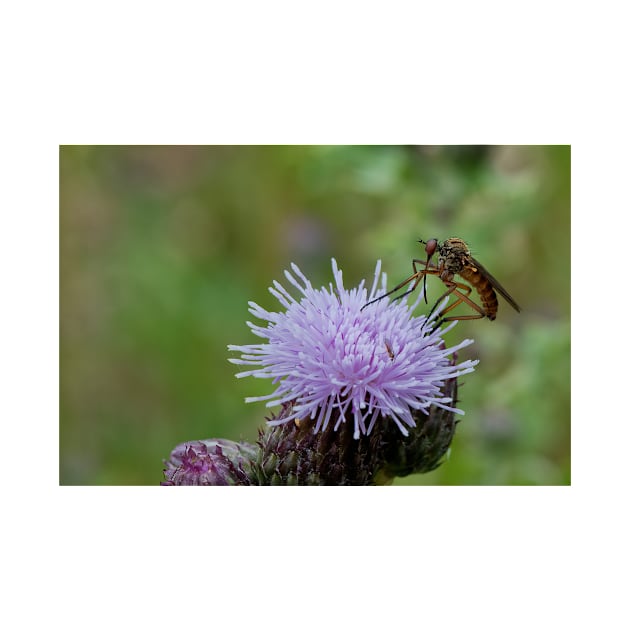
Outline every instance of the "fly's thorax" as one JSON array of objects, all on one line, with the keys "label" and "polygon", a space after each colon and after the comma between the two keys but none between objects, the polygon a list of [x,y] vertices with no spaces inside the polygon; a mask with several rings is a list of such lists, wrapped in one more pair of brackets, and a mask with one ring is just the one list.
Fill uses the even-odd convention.
[{"label": "fly's thorax", "polygon": [[442,268],[447,271],[451,278],[455,274],[460,274],[466,265],[470,256],[470,252],[465,242],[461,239],[453,237],[444,241],[441,245],[439,250],[440,254],[439,261]]}]

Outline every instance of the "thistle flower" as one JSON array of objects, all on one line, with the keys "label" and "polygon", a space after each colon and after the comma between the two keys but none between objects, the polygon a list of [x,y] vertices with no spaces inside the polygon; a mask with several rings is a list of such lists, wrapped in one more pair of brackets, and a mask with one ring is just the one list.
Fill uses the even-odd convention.
[{"label": "thistle flower", "polygon": [[355,289],[348,290],[343,287],[342,273],[333,258],[332,267],[335,284],[316,290],[295,264],[290,265],[294,275],[285,270],[285,277],[302,296],[296,300],[277,280],[269,290],[286,310],[282,312],[269,312],[253,302],[249,302],[251,314],[268,323],[265,327],[247,322],[253,333],[267,342],[258,344],[228,346],[229,350],[241,352],[241,357],[229,361],[254,368],[238,373],[237,377],[270,378],[277,386],[274,392],[265,396],[246,398],[246,402],[266,401],[267,407],[282,405],[291,408],[267,423],[273,426],[295,421],[310,423],[314,433],[326,430],[330,423],[336,431],[347,422],[353,422],[353,439],[371,433],[377,421],[392,420],[405,437],[414,426],[419,412],[428,416],[431,406],[455,413],[464,414],[455,407],[451,396],[445,395],[447,381],[474,370],[477,361],[466,361],[456,366],[450,357],[457,351],[473,342],[466,340],[447,349],[441,336],[454,326],[455,321],[444,329],[435,328],[436,315],[412,317],[412,313],[424,295],[420,292],[412,306],[400,301],[382,300],[362,310],[365,303],[386,292],[386,277],[378,261],[369,295],[363,280]]}]

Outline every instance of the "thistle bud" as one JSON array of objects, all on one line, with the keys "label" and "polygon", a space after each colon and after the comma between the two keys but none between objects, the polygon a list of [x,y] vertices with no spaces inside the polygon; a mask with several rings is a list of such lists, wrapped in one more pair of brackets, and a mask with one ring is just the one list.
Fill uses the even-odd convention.
[{"label": "thistle bud", "polygon": [[208,439],[183,443],[174,448],[166,465],[164,472],[165,480],[160,485],[251,485],[251,466],[257,455],[257,448],[247,443],[237,443],[222,439]]}]

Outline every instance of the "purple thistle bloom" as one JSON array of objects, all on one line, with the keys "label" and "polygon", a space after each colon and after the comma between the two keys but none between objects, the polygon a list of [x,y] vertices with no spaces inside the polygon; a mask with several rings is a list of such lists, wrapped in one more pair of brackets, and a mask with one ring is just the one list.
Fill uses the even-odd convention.
[{"label": "purple thistle bloom", "polygon": [[411,306],[401,301],[390,302],[387,298],[361,311],[366,302],[386,292],[386,275],[382,274],[382,290],[378,290],[381,263],[377,262],[372,288],[368,295],[364,280],[356,288],[348,290],[343,287],[342,273],[333,258],[332,265],[335,287],[315,289],[295,264],[290,265],[296,277],[285,270],[286,279],[303,295],[298,301],[276,281],[270,291],[287,311],[269,312],[251,301],[249,310],[254,316],[268,323],[266,328],[247,322],[253,333],[268,342],[257,344],[228,346],[229,350],[243,353],[240,359],[229,359],[233,363],[256,368],[238,373],[237,377],[271,378],[278,388],[267,396],[246,398],[246,402],[267,401],[267,407],[291,403],[291,412],[268,422],[273,426],[295,420],[315,420],[314,432],[326,430],[332,417],[335,430],[350,418],[354,423],[354,439],[370,433],[379,417],[392,418],[403,434],[408,435],[407,427],[416,427],[412,412],[419,410],[428,415],[431,405],[462,414],[443,393],[444,382],[474,370],[477,361],[467,361],[455,366],[449,357],[473,341],[468,339],[447,350],[441,335],[456,325],[456,321],[442,330],[434,328],[437,315],[412,317],[412,312],[423,297],[422,291]]}]

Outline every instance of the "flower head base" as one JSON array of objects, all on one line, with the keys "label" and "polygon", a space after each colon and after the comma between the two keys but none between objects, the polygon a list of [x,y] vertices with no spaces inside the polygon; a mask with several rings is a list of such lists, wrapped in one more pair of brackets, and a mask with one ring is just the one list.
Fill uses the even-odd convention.
[{"label": "flower head base", "polygon": [[443,331],[435,328],[435,317],[412,317],[412,312],[424,295],[420,292],[414,304],[382,300],[362,310],[366,302],[385,292],[386,276],[382,275],[381,290],[376,290],[381,276],[379,260],[376,267],[373,284],[369,296],[363,280],[356,289],[346,290],[343,285],[342,274],[333,258],[332,267],[335,285],[316,290],[295,264],[291,266],[296,277],[286,270],[286,279],[303,295],[298,301],[276,281],[270,291],[287,311],[281,313],[268,312],[253,302],[249,302],[251,314],[269,323],[264,327],[247,322],[252,331],[268,342],[241,346],[229,345],[228,349],[242,353],[241,359],[230,359],[233,363],[255,367],[236,375],[272,379],[277,386],[271,395],[247,398],[246,402],[267,401],[267,407],[291,404],[291,411],[268,423],[273,426],[296,420],[314,422],[313,432],[324,430],[332,423],[335,430],[350,419],[354,424],[354,439],[370,433],[379,418],[391,418],[405,436],[409,427],[416,427],[414,417],[419,411],[427,415],[432,405],[457,413],[463,413],[452,406],[453,400],[442,392],[445,382],[473,370],[477,361],[467,361],[455,366],[449,356],[473,342],[466,340],[447,350],[441,336],[454,322]]}]

